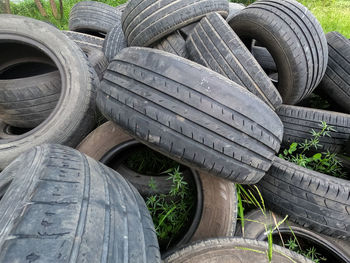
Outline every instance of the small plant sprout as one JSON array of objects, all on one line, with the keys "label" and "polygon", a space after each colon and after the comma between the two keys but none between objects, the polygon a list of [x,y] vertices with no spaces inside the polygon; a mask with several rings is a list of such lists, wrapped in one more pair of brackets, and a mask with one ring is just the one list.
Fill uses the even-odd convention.
[{"label": "small plant sprout", "polygon": [[283,153],[279,154],[279,157],[288,161],[295,163],[300,166],[336,177],[345,178],[346,174],[342,169],[342,164],[336,157],[335,153],[326,152],[313,154],[312,156],[309,156],[309,151],[314,151],[321,147],[320,138],[326,136],[331,137],[330,132],[335,131],[334,127],[328,125],[323,120],[320,125],[321,129],[318,133],[315,130],[311,130],[312,137],[311,139],[307,139],[302,143],[298,143],[294,142],[288,147],[290,148],[284,150]]}]

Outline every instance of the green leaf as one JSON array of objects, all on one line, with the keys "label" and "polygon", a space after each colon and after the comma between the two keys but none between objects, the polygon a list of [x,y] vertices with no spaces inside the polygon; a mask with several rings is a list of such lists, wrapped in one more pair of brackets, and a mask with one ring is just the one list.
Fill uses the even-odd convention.
[{"label": "green leaf", "polygon": [[322,154],[320,153],[318,153],[314,155],[313,156],[312,158],[314,161],[321,160]]}]

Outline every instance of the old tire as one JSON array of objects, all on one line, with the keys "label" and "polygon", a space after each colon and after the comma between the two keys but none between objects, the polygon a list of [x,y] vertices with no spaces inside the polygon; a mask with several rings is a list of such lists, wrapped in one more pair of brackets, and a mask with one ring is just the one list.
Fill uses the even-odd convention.
[{"label": "old tire", "polygon": [[346,111],[350,113],[350,40],[346,38],[338,32],[329,32],[326,36],[328,44],[329,53],[329,57],[328,66],[324,77],[320,85],[320,88],[341,107]]},{"label": "old tire", "polygon": [[245,5],[240,3],[235,3],[229,2],[229,13],[226,19],[226,21],[229,21],[235,16],[242,10],[245,8]]},{"label": "old tire", "polygon": [[[196,221],[193,227],[194,231],[189,237],[191,241],[199,240],[205,238],[210,238],[226,236],[227,237],[233,236],[235,229],[237,214],[237,204],[236,189],[234,184],[220,178],[214,177],[204,173],[199,172],[198,175],[199,186],[202,205],[200,209],[202,214]],[[104,162],[116,169],[119,173],[128,178],[134,177],[145,176],[134,172],[124,166],[118,167],[117,163],[107,163],[112,161],[114,156],[138,144],[129,137],[129,136],[114,124],[110,121],[100,126],[87,136],[77,148],[80,151],[92,157],[97,160]],[[119,146],[118,152],[112,148]],[[188,239],[182,242],[188,242]]]},{"label": "old tire", "polygon": [[106,34],[113,28],[116,23],[120,23],[121,15],[122,13],[113,7],[103,3],[92,1],[83,1],[74,5],[70,12],[69,21],[69,30],[84,33],[100,36]]},{"label": "old tire", "polygon": [[[45,121],[35,128],[28,132],[13,139],[6,139],[0,140],[0,169],[4,169],[10,162],[23,152],[34,146],[46,143],[53,143],[64,144],[70,146],[76,146],[95,124],[94,113],[94,99],[92,95],[93,86],[93,82],[99,81],[93,77],[93,70],[88,63],[86,57],[77,45],[61,32],[57,29],[45,23],[28,18],[18,16],[6,15],[0,16],[0,38],[2,42],[10,42],[14,39],[20,39],[22,46],[32,45],[37,46],[41,49],[43,53],[50,57],[59,70],[62,77],[61,95],[56,107]],[[33,30],[36,28],[41,28],[41,30]]]},{"label": "old tire", "polygon": [[347,150],[347,144],[350,140],[350,115],[336,112],[287,105],[283,105],[278,108],[276,112],[283,122],[284,128],[283,144],[289,146],[292,142],[303,143],[307,139],[313,138],[312,137],[311,131],[314,130],[318,133],[321,129],[320,125],[323,120],[328,125],[333,126],[336,131],[330,132],[330,136],[324,136],[319,138],[319,144],[323,146],[318,148],[318,151],[329,151],[332,153],[342,153]]},{"label": "old tire", "polygon": [[111,61],[114,57],[114,56],[118,54],[122,49],[127,47],[127,43],[122,30],[121,24],[120,20],[111,30],[107,35],[103,46],[103,51],[108,61]]},{"label": "old tire", "polygon": [[176,32],[168,36],[161,40],[155,45],[154,44],[153,48],[171,53],[177,55],[181,57],[188,58],[188,54],[186,46],[186,42],[183,37],[178,30]]},{"label": "old tire", "polygon": [[122,27],[129,46],[150,46],[158,40],[182,27],[199,20],[208,13],[213,12],[218,12],[225,17],[227,17],[229,8],[227,0],[183,0],[175,1],[163,0],[159,1],[153,0],[149,1],[135,0],[129,0],[122,16]]},{"label": "old tire", "polygon": [[[173,159],[190,167],[240,183],[255,183],[259,181],[271,165],[271,159],[279,149],[283,131],[282,123],[274,112],[258,98],[232,81],[200,65],[166,52],[153,49],[132,47],[124,49],[116,56],[109,66],[97,95],[97,103],[102,114],[119,125],[131,135],[153,149]],[[258,116],[265,116],[264,121]]]},{"label": "old tire", "polygon": [[58,70],[53,69],[47,73],[47,65],[42,64],[42,68],[38,70],[36,75],[24,78],[6,79],[0,79],[0,119],[4,122],[12,126],[26,128],[33,128],[37,126],[47,118],[55,107],[60,96],[61,90],[61,78]]},{"label": "old tire", "polygon": [[65,34],[77,44],[82,48],[84,47],[88,47],[97,49],[102,50],[103,45],[104,41],[104,38],[94,36],[78,32],[70,31],[61,31]]},{"label": "old tire", "polygon": [[319,83],[323,77],[327,66],[328,56],[328,52],[326,39],[320,24],[307,8],[294,0],[267,0],[256,2],[248,6],[232,19],[229,23],[232,28],[243,41],[247,43],[255,39],[270,52],[277,66],[279,78],[277,87],[283,99],[284,104],[295,104],[310,94]]},{"label": "old tire", "polygon": [[160,262],[159,249],[152,221],[144,202],[135,189],[116,172],[70,148],[58,145],[45,145],[35,148],[19,157],[3,171],[2,175],[12,171],[15,175],[8,190],[2,199],[0,209],[2,216],[0,223],[2,231],[0,239],[0,262],[19,262],[39,260],[45,262],[67,261],[72,262],[84,261],[95,262],[113,261],[118,262],[125,260],[129,262]]},{"label": "old tire", "polygon": [[258,184],[266,204],[275,212],[283,216],[288,215],[290,220],[302,226],[323,234],[338,238],[350,240],[350,220],[349,211],[350,203],[349,198],[350,184],[348,180],[341,179],[307,169],[276,157],[272,167],[262,180]]},{"label": "old tire", "polygon": [[[263,47],[259,46],[253,45],[251,50],[252,54],[257,61],[260,65],[265,71],[273,72],[277,72],[277,67],[275,62],[273,58],[267,49]],[[277,80],[278,82],[278,77]]]},{"label": "old tire", "polygon": [[[281,234],[288,233],[294,233],[297,238],[303,238],[308,240],[320,246],[328,251],[334,258],[335,262],[350,262],[350,243],[346,241],[334,238],[311,231],[304,228],[296,224],[289,222],[285,222],[280,224],[277,231],[275,231],[276,235],[279,231]],[[269,229],[273,229],[276,227],[276,223],[280,222],[284,219],[278,215],[274,214],[275,220],[269,215],[270,211],[267,211],[267,216],[265,216],[259,208],[250,212],[244,216],[245,224],[244,237],[239,228],[236,234],[241,237],[258,240],[259,241],[267,241],[266,229],[265,226]],[[328,256],[327,255],[327,260],[330,260]]]},{"label": "old tire", "polygon": [[243,43],[222,17],[216,13],[209,14],[200,21],[187,39],[186,43],[192,60],[215,71],[228,78],[247,89],[262,100],[273,109],[282,104],[282,99],[276,88],[264,71]]},{"label": "old tire", "polygon": [[[213,239],[191,244],[175,252],[171,255],[164,259],[164,263],[195,263],[199,262],[204,263],[228,263],[251,262],[268,262],[267,253],[268,247],[268,243],[266,242],[240,238],[222,238],[218,239]],[[273,245],[272,263],[311,263],[313,262],[296,253],[279,246]]]}]

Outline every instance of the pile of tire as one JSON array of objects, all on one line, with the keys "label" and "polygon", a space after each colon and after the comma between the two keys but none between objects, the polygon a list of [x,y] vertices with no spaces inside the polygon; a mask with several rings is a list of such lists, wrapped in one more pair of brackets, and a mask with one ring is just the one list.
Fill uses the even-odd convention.
[{"label": "pile of tire", "polygon": [[[19,16],[0,14],[0,134],[0,262],[184,262],[265,262],[270,247],[266,241],[266,231],[255,222],[263,219],[257,210],[247,216],[250,222],[243,234],[237,226],[237,201],[236,184],[258,184],[268,207],[282,218],[287,215],[293,222],[293,231],[320,243],[340,260],[350,263],[350,188],[349,181],[335,178],[300,167],[276,157],[282,145],[307,139],[310,129],[319,130],[319,121],[325,121],[337,129],[328,137],[320,138],[324,150],[345,153],[350,141],[350,68],[350,41],[335,31],[325,35],[319,23],[309,10],[295,0],[260,0],[246,7],[226,0],[131,0],[116,7],[93,1],[78,2],[70,12],[69,31],[62,31],[47,23]],[[160,252],[155,229],[143,197],[156,190],[148,188],[149,177],[126,168],[123,162],[128,155],[143,145],[185,166],[195,187],[196,207],[189,230],[170,248]],[[298,106],[312,95],[315,90],[329,96],[341,109],[342,113]],[[274,244],[272,248],[272,262],[311,262],[307,258]],[[166,176],[158,176],[158,194],[170,187]],[[287,231],[291,225],[280,225]]]}]

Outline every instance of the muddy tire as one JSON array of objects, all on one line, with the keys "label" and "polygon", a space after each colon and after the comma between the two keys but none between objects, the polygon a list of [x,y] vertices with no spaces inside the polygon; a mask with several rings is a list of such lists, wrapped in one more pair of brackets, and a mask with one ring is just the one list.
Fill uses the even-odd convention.
[{"label": "muddy tire", "polygon": [[[132,136],[136,138],[151,148],[187,166],[240,183],[257,183],[272,164],[270,160],[279,149],[283,131],[283,126],[277,115],[271,109],[255,96],[235,83],[217,73],[197,64],[166,52],[153,49],[131,47],[124,49],[116,56],[109,66],[97,95],[97,102],[101,113],[124,129]],[[264,121],[258,116],[265,116]]]},{"label": "muddy tire", "polygon": [[0,239],[0,262],[20,262],[38,260],[45,262],[55,262],[59,260],[74,262],[82,261],[97,262],[111,261],[118,262],[125,260],[129,262],[160,262],[158,243],[151,217],[143,200],[136,190],[116,172],[70,148],[58,145],[45,145],[35,148],[20,156],[8,168],[3,171],[2,175],[10,172],[14,173],[14,178],[2,200],[0,208],[2,219],[0,223],[2,231]]},{"label": "muddy tire", "polygon": [[[164,263],[195,263],[199,262],[204,263],[221,263],[244,262],[268,262],[267,256],[268,244],[267,242],[238,238],[221,238],[219,239],[213,239],[194,243],[175,252],[171,255],[164,259]],[[294,252],[279,246],[273,245],[272,263],[290,263],[294,262],[299,263],[313,263],[310,260]]]},{"label": "muddy tire", "polygon": [[122,16],[122,27],[129,46],[149,46],[169,34],[170,34],[180,28],[197,21],[207,14],[213,12],[218,12],[225,17],[227,17],[229,8],[227,0],[191,0],[169,1],[165,0],[159,1],[151,0],[153,1],[129,0]]}]

